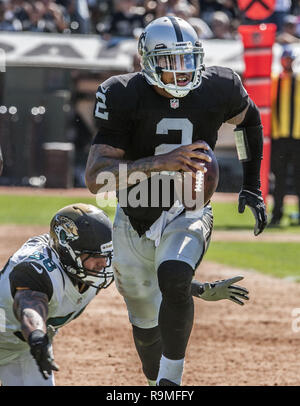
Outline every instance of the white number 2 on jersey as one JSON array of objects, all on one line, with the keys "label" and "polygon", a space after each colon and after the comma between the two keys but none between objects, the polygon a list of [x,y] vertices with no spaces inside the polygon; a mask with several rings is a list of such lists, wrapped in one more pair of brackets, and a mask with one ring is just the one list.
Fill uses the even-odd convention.
[{"label": "white number 2 on jersey", "polygon": [[102,119],[108,120],[108,112],[106,111],[102,112],[99,110],[105,110],[107,109],[106,102],[106,98],[105,94],[107,90],[108,89],[103,89],[101,85],[100,87],[102,91],[101,93],[98,89],[98,91],[96,94],[97,103],[95,109],[95,116]]},{"label": "white number 2 on jersey", "polygon": [[187,145],[192,143],[193,129],[193,125],[188,119],[184,118],[163,118],[157,125],[156,134],[168,134],[169,130],[181,130],[181,144],[162,144],[158,145],[155,149],[155,155],[158,155],[170,152],[181,145]]}]

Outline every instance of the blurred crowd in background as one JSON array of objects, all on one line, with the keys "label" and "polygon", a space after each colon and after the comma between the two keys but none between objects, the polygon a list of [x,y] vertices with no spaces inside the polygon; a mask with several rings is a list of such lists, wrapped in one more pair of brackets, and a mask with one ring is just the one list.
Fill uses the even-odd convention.
[{"label": "blurred crowd in background", "polygon": [[[98,69],[94,71],[77,68],[56,69],[51,66],[16,66],[12,64],[0,78],[0,139],[4,160],[4,168],[0,181],[0,185],[9,185],[47,187],[85,187],[84,172],[91,141],[96,131],[94,122],[92,118],[95,100],[95,90],[99,84],[116,72]],[[68,36],[77,39],[76,35],[95,35],[108,42],[104,51],[112,60],[118,48],[113,46],[127,39],[137,39],[145,26],[155,19],[167,15],[174,15],[187,20],[197,31],[200,39],[233,40],[238,39],[238,29],[240,25],[268,22],[276,23],[277,29],[277,43],[284,45],[300,42],[300,0],[276,0],[275,10],[268,20],[262,21],[247,20],[239,8],[236,0],[0,0],[0,29],[1,33],[27,32],[49,33]],[[220,192],[237,192],[242,178],[241,168],[235,154],[234,145],[230,155],[218,156],[222,168],[220,180]],[[50,44],[50,48],[41,44],[41,52],[57,52],[58,48]],[[133,58],[133,70],[140,70],[139,60],[136,54]],[[58,144],[62,145],[64,149],[58,150]],[[262,2],[267,0],[256,0]]]},{"label": "blurred crowd in background", "polygon": [[[237,0],[0,0],[0,31],[23,31],[74,34],[97,34],[106,39],[113,37],[130,38],[139,36],[141,29],[154,19],[168,14],[177,16],[188,20],[196,29],[201,39],[235,39],[237,35],[237,29],[240,24],[255,23],[253,20],[249,21],[241,14],[237,4]],[[300,41],[300,0],[276,0],[275,13],[265,22],[274,22],[277,26],[277,42],[284,44]]]}]

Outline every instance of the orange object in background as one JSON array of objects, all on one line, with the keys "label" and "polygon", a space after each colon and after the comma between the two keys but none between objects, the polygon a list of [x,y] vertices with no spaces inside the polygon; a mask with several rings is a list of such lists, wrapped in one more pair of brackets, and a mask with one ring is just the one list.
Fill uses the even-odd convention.
[{"label": "orange object in background", "polygon": [[246,17],[250,19],[257,20],[262,20],[267,18],[272,14],[273,14],[275,7],[275,0],[238,0],[238,4],[239,8]]},{"label": "orange object in background", "polygon": [[249,95],[255,102],[257,106],[266,107],[270,106],[271,104],[271,79],[269,78],[250,78],[244,80],[243,84]]},{"label": "orange object in background", "polygon": [[[272,47],[275,41],[276,28],[276,24],[260,24],[258,25],[249,25],[239,26],[239,32],[242,37],[244,48],[244,58],[245,68],[243,76],[243,83],[249,95],[258,107],[260,111],[263,128],[264,137],[263,154],[263,158],[261,166],[261,189],[263,197],[265,201],[269,190],[269,176],[270,168],[271,146],[270,138],[271,136],[271,82],[272,60]],[[265,18],[261,17],[256,16],[256,19]]]},{"label": "orange object in background", "polygon": [[271,136],[271,107],[261,107],[259,108],[261,119],[261,120],[263,127],[264,138],[270,138]]}]

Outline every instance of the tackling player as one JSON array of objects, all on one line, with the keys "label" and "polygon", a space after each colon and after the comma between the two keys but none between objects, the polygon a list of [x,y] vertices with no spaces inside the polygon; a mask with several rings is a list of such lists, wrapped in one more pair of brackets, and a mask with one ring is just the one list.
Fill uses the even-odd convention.
[{"label": "tackling player", "polygon": [[81,204],[74,204],[57,211],[50,224],[50,233],[31,238],[10,258],[0,273],[0,380],[4,386],[54,386],[54,377],[52,370],[57,371],[58,367],[54,361],[52,349],[52,339],[57,330],[79,316],[88,304],[103,288],[107,288],[113,281],[113,273],[111,268],[112,248],[112,224],[106,214],[101,210],[91,205]]},{"label": "tackling player", "polygon": [[[173,192],[169,191],[170,200],[165,202],[166,187],[154,191],[151,187],[155,171],[169,177],[172,172],[205,171],[204,166],[192,158],[198,158],[208,162],[210,158],[202,150],[214,149],[219,128],[225,122],[235,124],[238,153],[243,165],[243,183],[239,198],[239,212],[244,212],[246,204],[253,212],[256,220],[254,235],[261,233],[266,225],[266,212],[260,189],[260,170],[263,143],[262,128],[259,111],[246,92],[238,75],[230,69],[222,67],[203,67],[203,49],[195,31],[186,21],[176,17],[162,17],[152,22],[146,27],[139,40],[139,51],[142,61],[142,72],[111,77],[99,87],[96,96],[95,114],[99,129],[90,150],[86,171],[86,183],[91,193],[97,193],[105,184],[101,175],[109,173],[113,174],[116,180],[115,186],[119,199],[113,234],[114,255],[113,266],[117,288],[125,300],[133,330],[134,341],[143,366],[143,370],[150,384],[167,385],[181,385],[185,353],[194,320],[194,311],[191,287],[192,278],[209,245],[213,224],[212,209],[210,203],[194,214],[177,204]],[[120,171],[119,164],[126,164],[126,171]],[[124,199],[124,187],[128,198]],[[141,204],[136,204],[138,196]]]}]

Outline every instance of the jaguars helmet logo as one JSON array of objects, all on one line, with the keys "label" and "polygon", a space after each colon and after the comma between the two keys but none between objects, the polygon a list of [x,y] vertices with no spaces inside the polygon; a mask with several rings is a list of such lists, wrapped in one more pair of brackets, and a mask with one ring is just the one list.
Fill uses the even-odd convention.
[{"label": "jaguars helmet logo", "polygon": [[63,216],[57,216],[55,219],[54,230],[61,245],[64,246],[68,245],[68,242],[77,240],[79,238],[78,229],[74,222],[70,218]]}]

